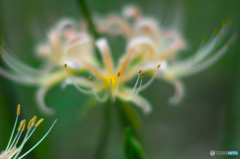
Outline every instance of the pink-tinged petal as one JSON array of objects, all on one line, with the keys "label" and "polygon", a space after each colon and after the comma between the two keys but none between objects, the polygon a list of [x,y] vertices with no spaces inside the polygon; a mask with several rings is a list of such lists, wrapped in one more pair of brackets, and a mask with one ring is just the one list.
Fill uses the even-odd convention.
[{"label": "pink-tinged petal", "polygon": [[44,58],[52,56],[52,53],[51,46],[47,44],[41,44],[37,46],[36,51],[37,56],[41,58]]},{"label": "pink-tinged petal", "polygon": [[[150,38],[144,37],[138,37],[133,39],[129,42],[127,49],[127,50],[123,57],[121,59],[119,64],[118,71],[122,73],[120,74],[125,74],[127,69],[131,63],[132,62],[134,62],[134,60],[140,60],[142,65],[145,61],[152,60],[156,57],[156,49],[153,42]],[[138,65],[134,67],[137,67],[138,69],[142,69]],[[134,73],[136,73],[140,70],[136,70],[138,71]]]},{"label": "pink-tinged petal", "polygon": [[92,40],[87,34],[83,33],[79,33],[70,39],[69,40],[67,43],[66,52],[66,57],[68,58],[72,58],[88,61],[90,63],[94,63],[93,50],[93,44]]},{"label": "pink-tinged petal", "polygon": [[51,31],[48,36],[49,41],[52,49],[54,60],[56,61],[60,60],[62,56],[64,53],[63,47],[61,43],[60,42],[60,38],[59,40],[58,35],[56,31]]},{"label": "pink-tinged petal", "polygon": [[99,19],[97,20],[98,26],[98,30],[99,32],[103,32],[115,35],[122,34],[126,37],[129,38],[131,35],[131,27],[128,22],[123,19],[123,18],[118,15],[110,15],[105,19]]},{"label": "pink-tinged petal", "polygon": [[122,13],[124,17],[129,18],[134,18],[135,20],[139,18],[140,18],[141,14],[140,9],[133,5],[129,5],[125,7],[124,6]]},{"label": "pink-tinged petal", "polygon": [[89,63],[90,62],[87,62],[83,60],[79,60],[79,62],[83,68],[84,68],[94,76],[97,80],[101,80],[103,81],[105,80],[105,76],[99,68],[99,67]]},{"label": "pink-tinged petal", "polygon": [[13,147],[10,151],[6,153],[6,152],[3,151],[0,155],[0,159],[10,159],[10,157],[17,153],[19,149],[15,147]]},{"label": "pink-tinged petal", "polygon": [[185,48],[185,44],[184,40],[181,36],[180,34],[179,34],[175,31],[167,31],[163,33],[160,41],[159,54],[161,60],[168,60],[170,58],[178,51]]},{"label": "pink-tinged petal", "polygon": [[137,21],[134,27],[134,33],[137,35],[143,35],[150,36],[156,39],[158,39],[160,37],[160,33],[161,33],[160,27],[156,20],[152,18],[144,17],[146,18],[142,18]]},{"label": "pink-tinged petal", "polygon": [[104,64],[105,70],[108,75],[113,75],[114,73],[114,66],[110,51],[108,44],[106,40],[107,39],[101,39],[97,41],[96,44],[98,47],[102,56],[102,59]]}]

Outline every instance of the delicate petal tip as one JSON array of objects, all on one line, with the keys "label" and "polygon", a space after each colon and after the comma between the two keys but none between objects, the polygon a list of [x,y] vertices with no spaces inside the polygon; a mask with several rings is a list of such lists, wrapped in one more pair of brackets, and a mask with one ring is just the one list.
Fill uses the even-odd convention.
[{"label": "delicate petal tip", "polygon": [[169,103],[172,105],[176,105],[180,103],[182,100],[185,94],[185,92],[183,84],[179,81],[175,80],[176,81],[169,81],[175,88],[175,92],[173,96],[173,98],[172,96],[169,100]]},{"label": "delicate petal tip", "polygon": [[107,40],[104,38],[100,38],[102,39],[97,40],[96,44],[98,48],[100,51],[104,65],[105,65],[105,69],[108,74],[113,74],[114,72],[113,66],[114,67],[113,61],[110,50]]},{"label": "delicate petal tip", "polygon": [[41,88],[40,88],[37,90],[36,97],[37,102],[40,110],[46,114],[47,115],[53,115],[55,112],[55,110],[51,108],[47,107],[44,101],[45,100],[45,96],[47,92],[49,89],[49,87],[43,87]]},{"label": "delicate petal tip", "polygon": [[152,107],[150,103],[143,97],[139,95],[135,95],[134,97],[129,99],[125,97],[129,96],[127,94],[123,92],[119,92],[119,96],[121,99],[126,101],[126,100],[134,104],[142,110],[144,114],[148,114],[152,111]]},{"label": "delicate petal tip", "polygon": [[144,36],[140,36],[142,37],[137,37],[131,40],[130,41],[127,47],[128,49],[129,50],[136,47],[136,46],[145,45],[149,45],[149,46],[154,48],[154,43],[152,39],[148,37]]},{"label": "delicate petal tip", "polygon": [[129,6],[125,6],[123,9],[122,13],[125,18],[133,18],[138,19],[141,15],[140,11],[136,6],[132,5],[127,5]]}]

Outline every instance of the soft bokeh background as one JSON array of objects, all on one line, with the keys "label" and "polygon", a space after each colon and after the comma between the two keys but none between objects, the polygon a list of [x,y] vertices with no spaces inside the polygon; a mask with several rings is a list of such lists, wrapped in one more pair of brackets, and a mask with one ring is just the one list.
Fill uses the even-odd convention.
[{"label": "soft bokeh background", "polygon": [[[142,115],[140,111],[135,109],[141,116],[144,128],[138,137],[150,159],[166,158],[171,159],[202,159],[212,158],[209,154],[209,150],[224,151],[232,150],[240,152],[240,40],[238,39],[225,56],[210,68],[196,75],[183,79],[188,94],[181,103],[175,107],[168,105],[168,98],[173,94],[174,88],[163,81],[156,81],[149,89],[142,93],[153,104],[153,112],[147,116]],[[55,108],[57,113],[50,117],[44,115],[38,110],[34,94],[36,89],[19,85],[0,76],[0,150],[4,149],[7,144],[14,123],[16,107],[19,102],[22,106],[21,118],[31,119],[34,114],[46,118],[44,122],[25,146],[25,152],[30,148],[43,136],[55,119],[59,119],[49,136],[33,151],[25,159],[38,159],[49,158],[53,159],[80,158],[88,159],[92,158],[95,151],[100,131],[102,120],[103,105],[99,105],[85,118],[81,120],[81,112],[90,98],[79,93],[72,87],[62,90],[60,86],[55,87],[47,94],[46,101],[47,105]],[[44,39],[45,32],[58,20],[63,17],[69,17],[77,19],[82,17],[74,0],[70,1],[45,0],[37,1],[26,0],[22,1],[14,0],[0,0],[0,32],[15,54],[22,60],[32,66],[38,67],[40,62],[33,53],[36,43]],[[184,0],[180,3],[176,1],[153,0],[131,1],[141,7],[144,13],[155,16],[164,24],[168,25],[168,17],[174,16],[174,8],[183,8],[185,20],[181,23],[184,23],[183,34],[189,45],[189,49],[181,53],[183,57],[194,53],[201,41],[202,35],[210,36],[215,27],[220,28],[222,21],[230,17],[233,23],[232,31],[238,30],[240,23],[240,0],[204,0],[200,1]],[[107,148],[107,159],[123,159],[122,141],[123,137],[123,130],[115,111],[112,112],[111,130]],[[87,0],[91,11],[103,14],[111,12],[120,12],[123,6],[131,2],[126,0],[117,1],[103,0]],[[115,59],[119,57],[124,49],[124,40],[119,37],[109,39]],[[217,158],[227,158],[227,156],[214,156]],[[228,156],[230,158],[236,158],[240,156]],[[3,61],[0,66],[4,66]]]}]

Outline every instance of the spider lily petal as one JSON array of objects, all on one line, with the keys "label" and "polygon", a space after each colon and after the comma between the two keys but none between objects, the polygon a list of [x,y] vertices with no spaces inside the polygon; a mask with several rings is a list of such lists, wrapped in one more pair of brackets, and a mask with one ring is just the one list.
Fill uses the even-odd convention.
[{"label": "spider lily petal", "polygon": [[[112,20],[111,16],[107,16],[104,20],[106,24],[111,23],[111,25],[105,25],[101,31],[105,33],[112,34],[111,29],[116,25],[119,31],[128,41],[129,50],[120,63],[122,63],[119,70],[126,71],[129,66],[132,67],[130,63],[137,59],[142,58],[135,67],[128,70],[125,76],[120,80],[125,81],[131,80],[137,70],[141,69],[150,75],[154,75],[155,71],[153,71],[156,65],[160,63],[162,66],[157,76],[160,79],[162,79],[174,85],[176,89],[174,97],[169,100],[173,105],[180,102],[184,94],[184,89],[179,79],[199,72],[207,68],[213,64],[225,54],[231,44],[235,41],[237,35],[235,32],[227,42],[224,42],[224,38],[226,37],[229,30],[229,24],[224,22],[223,21],[221,31],[215,30],[208,42],[204,37],[200,46],[194,55],[184,59],[177,59],[177,53],[185,49],[187,45],[178,28],[172,29],[166,29],[160,26],[158,21],[156,19],[144,16],[136,6],[126,6],[123,11],[123,16],[119,15],[115,15],[115,20]],[[127,27],[128,32],[124,31]],[[142,55],[139,50],[143,51]],[[144,89],[144,85],[140,90]]]},{"label": "spider lily petal", "polygon": [[[15,135],[16,125],[17,127],[18,118],[20,114],[20,105],[18,105],[17,110],[17,115],[13,129],[9,142],[5,150],[1,153],[0,154],[0,159],[20,159],[24,157],[29,153],[43,141],[52,129],[55,124],[57,120],[57,118],[54,122],[46,134],[29,150],[25,153],[23,155],[19,156],[25,144],[33,134],[37,128],[43,121],[45,119],[41,119],[37,121],[37,117],[35,115],[29,122],[27,126],[26,120],[22,120],[17,130],[17,132]],[[27,129],[26,135],[24,137],[21,143],[19,145],[19,140],[21,136],[25,129]]]},{"label": "spider lily petal", "polygon": [[136,105],[137,106],[146,114],[150,113],[152,111],[152,107],[151,105],[146,99],[139,95],[136,95],[132,98],[128,98],[128,93],[129,95],[130,90],[126,88],[122,88],[121,92],[120,90],[119,93],[119,98],[124,101],[128,101]]},{"label": "spider lily petal", "polygon": [[11,71],[5,69],[0,67],[0,75],[12,80],[21,84],[39,87],[36,96],[37,101],[39,106],[42,111],[49,115],[55,111],[47,107],[44,101],[44,98],[48,90],[67,79],[68,75],[63,68],[63,64],[68,63],[69,71],[72,74],[81,73],[82,69],[86,66],[91,65],[97,65],[93,52],[93,41],[91,37],[84,30],[80,30],[80,28],[76,22],[72,20],[68,19],[64,19],[59,22],[49,31],[47,40],[42,43],[38,44],[36,51],[37,57],[43,60],[42,69],[37,69],[27,65],[17,58],[10,50],[6,44],[1,49],[2,54],[2,58],[5,63]]},{"label": "spider lily petal", "polygon": [[[94,94],[97,100],[101,102],[106,102],[107,98],[112,100],[114,103],[115,98],[119,98],[125,101],[129,101],[135,104],[141,108],[145,114],[151,110],[150,105],[146,100],[138,95],[139,92],[149,86],[153,80],[156,76],[155,74],[152,79],[148,82],[145,83],[142,81],[143,77],[139,75],[141,74],[142,70],[133,72],[132,69],[135,70],[141,67],[141,64],[134,64],[138,66],[131,67],[127,67],[140,56],[143,61],[144,53],[148,53],[153,48],[150,44],[148,45],[144,44],[142,45],[141,41],[133,44],[127,48],[127,50],[123,57],[118,64],[115,69],[110,50],[106,39],[102,38],[97,41],[96,44],[99,49],[101,53],[104,65],[103,68],[97,65],[91,64],[83,60],[79,62],[82,63],[87,72],[93,76],[89,76],[89,80],[90,84],[88,83],[83,84],[84,78],[80,77],[78,80],[76,76],[70,74],[66,63],[65,66],[71,81],[67,84],[72,84],[81,92],[87,94]],[[125,88],[125,84],[135,76],[138,76],[136,83],[131,91],[129,93]],[[157,68],[155,64],[155,69],[159,70],[160,64]],[[140,50],[135,52],[135,48]],[[129,71],[131,73],[129,76]],[[125,93],[128,92],[128,94]]]}]

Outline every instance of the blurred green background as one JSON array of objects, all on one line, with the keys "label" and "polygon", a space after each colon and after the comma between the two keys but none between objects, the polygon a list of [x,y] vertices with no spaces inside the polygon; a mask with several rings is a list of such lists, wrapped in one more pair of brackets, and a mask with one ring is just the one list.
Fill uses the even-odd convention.
[{"label": "blurred green background", "polygon": [[[168,98],[172,96],[174,92],[173,87],[163,81],[156,80],[152,86],[142,93],[153,105],[153,112],[146,117],[136,108],[143,124],[143,128],[138,137],[150,159],[159,159],[163,158],[172,159],[202,159],[212,158],[209,154],[210,150],[223,151],[240,151],[240,42],[239,37],[224,57],[208,69],[196,75],[183,79],[186,89],[186,98],[177,106],[168,105]],[[25,159],[38,159],[49,158],[53,159],[80,158],[88,159],[92,158],[96,148],[102,122],[103,105],[98,104],[89,115],[82,119],[81,114],[90,97],[81,94],[73,87],[67,87],[64,91],[59,84],[49,92],[46,97],[47,105],[56,109],[56,114],[50,117],[43,114],[38,110],[34,95],[36,88],[21,86],[0,76],[0,150],[4,149],[8,142],[15,118],[17,104],[21,103],[22,109],[20,118],[30,120],[35,114],[46,119],[36,131],[24,148],[23,152],[27,151],[40,139],[49,128],[55,119],[59,119],[47,138],[33,151]],[[185,0],[179,2],[172,0],[150,0],[132,1],[88,0],[87,2],[92,13],[107,14],[111,12],[119,13],[124,5],[131,3],[136,4],[142,9],[144,14],[152,15],[158,18],[161,23],[168,21],[166,17],[170,10],[170,18],[174,13],[174,7],[181,7],[184,12],[184,26],[182,32],[188,44],[189,48],[181,53],[183,57],[194,54],[201,41],[203,35],[210,37],[214,28],[221,28],[221,21],[231,18],[233,23],[232,31],[239,31],[240,23],[240,0],[203,0],[199,1]],[[35,1],[27,0],[0,0],[0,31],[1,35],[16,55],[22,60],[31,66],[38,67],[41,62],[33,54],[36,43],[45,39],[39,31],[38,27],[47,32],[50,27],[62,17],[69,17],[77,20],[83,18],[74,0],[50,0]],[[123,159],[123,130],[115,111],[112,111],[111,131],[107,145],[106,159]],[[109,38],[114,58],[117,59],[125,49],[123,38]],[[215,158],[238,158],[239,156],[215,156]],[[4,66],[2,60],[0,66]]]}]

